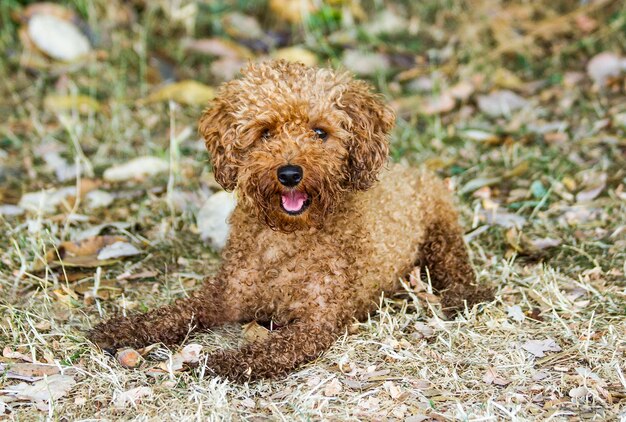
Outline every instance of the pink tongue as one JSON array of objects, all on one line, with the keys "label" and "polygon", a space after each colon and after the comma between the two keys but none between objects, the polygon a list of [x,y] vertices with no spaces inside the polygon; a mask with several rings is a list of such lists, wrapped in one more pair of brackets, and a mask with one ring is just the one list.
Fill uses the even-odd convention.
[{"label": "pink tongue", "polygon": [[291,212],[296,212],[302,209],[306,200],[307,200],[308,196],[306,193],[297,191],[292,191],[281,194],[282,205],[285,210]]}]

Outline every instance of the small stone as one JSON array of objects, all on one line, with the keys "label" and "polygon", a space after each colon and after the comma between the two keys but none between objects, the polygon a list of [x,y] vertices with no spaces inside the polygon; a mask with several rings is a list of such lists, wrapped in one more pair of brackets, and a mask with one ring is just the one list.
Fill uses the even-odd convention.
[{"label": "small stone", "polygon": [[128,368],[136,368],[141,363],[142,357],[138,352],[133,349],[127,349],[120,351],[117,355],[117,359],[121,366]]}]

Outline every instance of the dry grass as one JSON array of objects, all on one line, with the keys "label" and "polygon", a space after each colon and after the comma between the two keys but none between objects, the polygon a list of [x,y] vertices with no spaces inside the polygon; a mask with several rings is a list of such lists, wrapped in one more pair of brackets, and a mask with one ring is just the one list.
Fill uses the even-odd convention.
[{"label": "dry grass", "polygon": [[[125,369],[84,340],[84,331],[107,314],[120,309],[145,310],[189,293],[219,265],[219,257],[199,241],[194,212],[214,187],[205,169],[207,158],[194,132],[201,105],[184,106],[168,103],[137,106],[135,101],[154,90],[155,61],[167,50],[180,79],[191,77],[213,85],[205,57],[181,52],[180,37],[221,32],[217,20],[200,11],[205,23],[194,31],[157,3],[138,14],[136,24],[115,27],[103,2],[73,2],[96,32],[111,27],[101,46],[107,57],[91,59],[76,70],[27,70],[13,23],[0,30],[3,61],[0,65],[0,146],[0,204],[16,204],[25,192],[76,186],[77,192],[94,181],[117,198],[111,206],[94,210],[71,198],[50,213],[29,211],[19,216],[0,216],[0,344],[40,362],[55,363],[78,382],[68,394],[45,405],[10,401],[2,394],[20,381],[0,375],[0,401],[7,401],[7,417],[16,420],[52,419],[217,420],[428,420],[626,420],[626,172],[626,116],[623,80],[601,91],[585,78],[574,86],[564,83],[568,71],[583,71],[588,58],[601,51],[625,51],[626,10],[607,1],[606,15],[592,14],[602,28],[588,35],[555,32],[553,40],[523,41],[553,53],[538,60],[530,48],[513,57],[483,58],[494,46],[487,20],[474,17],[473,28],[462,17],[468,9],[464,2],[451,2],[445,11],[435,2],[422,2],[411,13],[421,22],[420,40],[356,37],[356,44],[387,52],[400,64],[403,53],[428,58],[450,46],[453,58],[420,66],[407,80],[434,74],[434,94],[455,82],[486,74],[487,81],[476,89],[481,94],[503,87],[491,77],[503,68],[524,81],[516,88],[532,105],[511,118],[490,119],[478,110],[475,98],[440,117],[411,113],[400,118],[394,138],[394,159],[433,166],[457,188],[473,260],[481,279],[497,287],[497,300],[447,322],[438,318],[426,300],[434,298],[419,288],[381,301],[380,310],[366,322],[355,323],[328,353],[283,380],[239,385],[211,377],[202,363],[185,370],[150,374],[176,350],[155,349],[137,369]],[[126,223],[106,231],[128,236],[145,254],[98,269],[37,267],[37,262],[63,241],[76,239],[82,232],[104,222]],[[103,169],[141,155],[160,156],[169,162],[170,172],[140,182],[102,183]],[[99,113],[50,112],[41,99],[56,90],[87,94],[105,105]],[[337,65],[342,50],[327,44],[323,36],[331,24],[318,16],[299,36],[321,58]],[[104,299],[77,294],[79,284],[118,279],[122,273],[156,272],[145,279],[115,281],[122,291]],[[61,183],[43,160],[43,145],[53,145],[69,163],[81,163],[81,177]],[[234,347],[243,339],[240,327],[229,327],[212,333],[198,334],[187,341],[204,345],[204,354],[218,347]],[[392,99],[414,95],[394,64],[386,74],[371,77]],[[525,222],[520,230],[488,223],[483,215],[495,205]],[[523,347],[527,341],[553,339],[560,349],[538,358]],[[577,201],[575,196],[606,175],[605,187],[592,201]],[[146,386],[151,393],[135,403],[121,403],[124,392]],[[554,2],[538,19],[572,11],[571,1]],[[268,26],[275,23],[256,2],[246,8]],[[494,135],[483,143],[463,135],[468,128]],[[545,238],[560,239],[560,246],[544,249],[532,242]],[[453,40],[460,27],[476,37],[466,44]],[[8,367],[23,360],[6,354],[0,361]],[[19,5],[10,0],[1,10],[5,13]],[[561,129],[541,130],[554,122],[562,122]],[[497,178],[489,187],[480,187],[481,180]],[[539,88],[529,87],[537,79],[545,83]]]}]

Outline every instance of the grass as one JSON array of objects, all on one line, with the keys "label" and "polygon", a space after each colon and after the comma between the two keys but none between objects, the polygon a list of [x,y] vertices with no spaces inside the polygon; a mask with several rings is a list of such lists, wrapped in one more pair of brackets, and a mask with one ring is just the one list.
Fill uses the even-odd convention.
[{"label": "grass", "polygon": [[[25,6],[13,0],[1,4],[0,52],[5,59],[0,62],[0,204],[17,204],[27,192],[93,184],[117,197],[111,206],[90,210],[86,198],[68,199],[50,213],[27,211],[19,216],[0,215],[0,345],[40,362],[58,365],[77,382],[68,393],[45,404],[10,401],[3,392],[21,382],[0,374],[0,413],[14,420],[57,419],[133,419],[412,420],[617,420],[626,418],[626,197],[626,128],[623,75],[601,90],[584,75],[586,62],[599,51],[626,52],[626,9],[616,1],[588,14],[599,26],[589,34],[575,29],[535,39],[515,53],[488,54],[498,47],[489,13],[514,13],[512,2],[494,2],[361,2],[369,20],[362,22],[348,2],[331,2],[301,25],[290,26],[261,2],[218,2],[197,7],[194,25],[189,26],[177,11],[192,3],[73,2],[68,4],[89,25],[102,53],[71,67],[48,61],[45,67],[28,65],[11,15]],[[168,75],[217,85],[209,56],[182,50],[181,38],[230,37],[221,17],[235,11],[251,14],[266,28],[285,35],[285,45],[302,45],[317,54],[321,64],[340,65],[345,47],[383,52],[392,65],[368,78],[392,101],[413,95],[418,102],[463,81],[473,81],[476,93],[445,114],[428,116],[413,108],[401,115],[391,141],[393,160],[432,167],[456,189],[473,262],[481,280],[497,288],[496,300],[448,322],[437,317],[427,300],[437,300],[419,288],[381,299],[379,310],[367,321],[357,323],[323,356],[282,380],[239,385],[211,377],[201,361],[190,369],[153,375],[154,368],[177,352],[161,348],[151,352],[137,369],[125,369],[87,343],[83,333],[96,322],[116,311],[150,309],[189,293],[219,266],[219,256],[200,241],[194,213],[214,188],[208,169],[208,158],[194,132],[203,104],[181,105],[163,102],[138,107],[137,100],[156,90]],[[48,252],[103,222],[124,222],[123,226],[105,228],[104,233],[127,235],[145,253],[101,268],[35,268]],[[494,77],[502,68],[522,80],[512,88],[531,103],[509,117],[491,118],[479,110],[476,98],[512,83]],[[145,154],[169,161],[171,172],[139,181],[108,183],[102,177],[105,169]],[[50,110],[43,99],[54,93],[83,94],[100,101],[100,111]],[[241,327],[228,327],[187,340],[203,345],[203,353],[244,342]],[[392,35],[367,34],[365,25],[386,7],[406,18],[404,30]],[[581,4],[564,0],[535,6],[528,21],[512,20],[507,24],[517,27],[575,11]],[[80,164],[80,177],[60,182],[44,157],[54,150],[69,164]],[[105,298],[79,294],[81,284],[111,282],[120,289]],[[551,339],[561,348],[538,358],[524,348],[528,341]],[[495,208],[524,222],[519,228],[487,223],[486,215]],[[433,80],[433,91],[414,92],[410,82],[423,75]],[[149,394],[133,403],[123,402],[125,391],[148,386]],[[593,188],[605,176],[604,188],[590,201],[577,201],[576,196]],[[7,353],[0,360],[8,368],[24,361]],[[329,36],[343,30],[348,34],[345,43],[329,42]],[[583,72],[581,82],[567,85],[568,72]],[[493,135],[481,142],[468,135],[470,129]],[[558,239],[557,247],[537,247],[537,240]],[[151,275],[134,280],[119,276],[147,271]]]}]

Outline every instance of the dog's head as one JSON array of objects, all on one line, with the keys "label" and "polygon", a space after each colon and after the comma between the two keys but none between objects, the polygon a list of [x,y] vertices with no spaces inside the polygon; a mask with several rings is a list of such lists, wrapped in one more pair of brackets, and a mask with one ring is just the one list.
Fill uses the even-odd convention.
[{"label": "dog's head", "polygon": [[318,69],[281,61],[274,61],[258,64],[252,64],[242,71],[242,77],[224,84],[201,118],[199,128],[210,154],[216,180],[227,190],[238,189],[241,200],[272,228],[286,232],[313,227],[321,227],[326,216],[335,209],[347,191],[367,189],[374,183],[388,156],[388,134],[395,120],[394,114],[371,90],[371,86],[365,82],[352,79],[347,73],[336,73],[328,69]]}]

